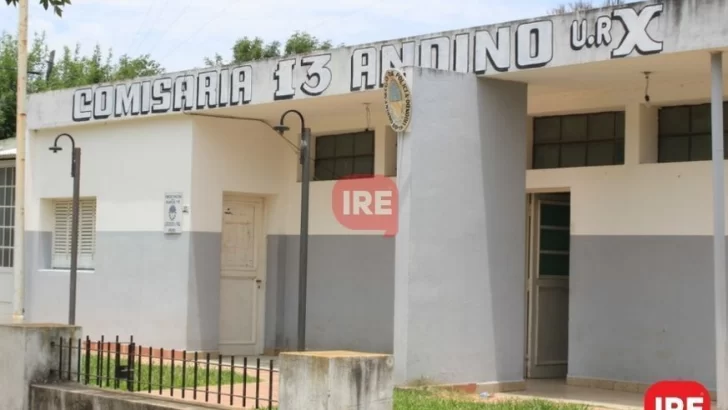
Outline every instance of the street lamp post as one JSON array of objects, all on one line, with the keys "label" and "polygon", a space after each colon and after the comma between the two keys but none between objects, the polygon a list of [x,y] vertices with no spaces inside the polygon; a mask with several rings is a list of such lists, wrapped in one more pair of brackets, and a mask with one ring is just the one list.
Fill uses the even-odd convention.
[{"label": "street lamp post", "polygon": [[310,129],[305,127],[305,122],[302,114],[296,110],[288,110],[281,116],[279,124],[273,128],[281,134],[290,129],[290,128],[284,125],[284,119],[290,113],[296,114],[300,118],[301,128],[300,156],[299,161],[302,166],[301,209],[300,238],[299,271],[298,325],[298,351],[305,351],[306,319],[307,277],[308,241],[309,203],[310,167]]},{"label": "street lamp post", "polygon": [[76,309],[77,266],[78,250],[79,209],[80,172],[81,154],[81,148],[75,146],[75,142],[72,136],[66,133],[62,133],[57,136],[53,145],[48,149],[56,153],[62,150],[58,145],[58,140],[64,136],[70,138],[72,150],[72,164],[71,175],[73,179],[72,221],[71,246],[70,280],[69,301],[69,316],[68,325],[75,325]]}]

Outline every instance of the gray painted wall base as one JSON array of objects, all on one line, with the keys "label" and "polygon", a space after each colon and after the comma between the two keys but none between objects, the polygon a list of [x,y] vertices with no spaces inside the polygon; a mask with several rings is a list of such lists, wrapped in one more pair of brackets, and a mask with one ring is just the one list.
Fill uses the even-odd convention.
[{"label": "gray painted wall base", "polygon": [[[179,235],[165,235],[160,232],[97,232],[95,271],[78,273],[77,296],[77,321],[92,338],[120,336],[122,341],[133,335],[138,344],[173,349],[201,350],[217,350],[218,330],[218,315],[220,235],[216,233],[183,233]],[[51,232],[26,232],[27,256],[26,321],[67,323],[69,278],[68,270],[49,270],[52,238]]]},{"label": "gray painted wall base", "polygon": [[[569,376],[649,383],[666,378],[696,379],[714,390],[715,382],[711,238],[707,236],[572,236],[569,347]],[[397,332],[408,330],[407,354],[404,358],[412,375],[422,375],[434,368],[453,382],[492,381],[488,377],[518,377],[522,368],[523,316],[522,265],[502,262],[509,254],[502,248],[504,233],[478,247],[479,227],[459,226],[456,231],[434,226],[426,211],[416,218],[428,217],[427,229],[409,232],[419,236],[413,246],[401,245],[422,262],[409,264],[409,274],[401,277],[410,292],[404,298],[410,322],[397,326]],[[217,350],[219,275],[219,233],[192,233],[170,238],[158,233],[98,233],[96,273],[79,273],[78,322],[91,337],[135,336],[137,342],[158,347]],[[394,341],[394,241],[391,237],[353,236],[312,236],[311,243],[307,345],[313,350],[339,349],[391,353]],[[289,351],[296,346],[298,236],[269,236],[268,241],[268,275],[265,346]],[[49,266],[51,237],[49,232],[27,232],[27,321],[66,323],[68,304],[68,272],[43,270]],[[497,220],[481,220],[489,226],[509,227]],[[463,208],[454,213],[463,216],[469,211]],[[512,249],[510,259],[523,254]],[[449,254],[449,263],[437,262]],[[518,227],[509,236],[524,232]],[[472,197],[469,206],[478,203]],[[448,234],[449,240],[437,239]]]},{"label": "gray painted wall base", "polygon": [[[394,262],[394,239],[376,235],[316,235],[309,238],[309,251],[306,347],[310,350],[348,350],[377,353],[391,353],[393,340]],[[265,347],[272,350],[295,350],[297,342],[298,281],[299,235],[269,235],[268,240],[268,273],[266,293],[266,324]]]},{"label": "gray painted wall base", "polygon": [[569,376],[633,382],[651,383],[664,379],[698,380],[709,389],[715,389],[715,358],[712,238],[708,236],[571,236],[571,250],[569,356]]},{"label": "gray painted wall base", "polygon": [[[219,233],[186,232],[179,235],[165,235],[160,232],[97,232],[96,271],[78,273],[77,320],[92,338],[120,336],[123,341],[133,334],[136,342],[145,346],[217,352],[219,333],[219,286],[221,237]],[[335,236],[318,235],[310,238],[307,345],[312,349],[344,349],[380,353],[392,353],[394,239],[380,236],[345,235]],[[266,320],[265,348],[291,351],[296,345],[298,270],[298,236],[268,236],[268,265],[266,293]],[[27,284],[26,317],[28,321],[67,323],[69,271],[50,270],[51,232],[27,232]]]}]

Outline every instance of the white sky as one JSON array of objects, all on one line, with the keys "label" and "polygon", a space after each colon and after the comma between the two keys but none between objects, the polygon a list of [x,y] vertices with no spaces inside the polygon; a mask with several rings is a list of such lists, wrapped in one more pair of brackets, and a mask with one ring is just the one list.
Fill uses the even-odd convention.
[{"label": "white sky", "polygon": [[[136,55],[149,53],[169,72],[202,66],[204,57],[220,53],[227,59],[231,54],[230,50],[236,39],[246,36],[252,37],[259,36],[268,41],[277,40],[282,42],[296,30],[306,31],[319,38],[352,45],[544,15],[560,1],[556,0],[316,0],[301,1],[287,0],[73,0],[61,19],[42,8],[36,0],[30,0],[30,14],[29,33],[45,31],[52,47],[60,52],[64,45],[74,47],[76,43],[81,43],[83,53],[88,54],[98,42],[106,52],[110,46],[116,56],[123,54]],[[15,33],[17,29],[17,8],[5,6],[3,1],[0,5],[0,31]]]}]

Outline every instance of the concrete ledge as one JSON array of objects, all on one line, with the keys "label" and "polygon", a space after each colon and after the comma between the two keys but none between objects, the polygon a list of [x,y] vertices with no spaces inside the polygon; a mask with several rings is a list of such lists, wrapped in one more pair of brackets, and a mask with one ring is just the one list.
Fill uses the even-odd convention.
[{"label": "concrete ledge", "polygon": [[[619,381],[606,379],[579,377],[568,376],[565,384],[580,387],[584,387],[607,390],[644,394],[651,384],[640,382]],[[717,400],[717,393],[713,390],[709,390],[709,393],[713,401]]]},{"label": "concrete ledge", "polygon": [[69,364],[71,368],[75,368],[77,358],[76,354],[69,354],[68,349],[58,350],[61,340],[77,340],[81,334],[81,328],[62,324],[34,323],[20,323],[16,324],[0,324],[0,410],[36,410],[29,403],[29,389],[31,384],[42,383],[57,381],[58,375],[58,364],[61,359],[64,364]]},{"label": "concrete ledge", "polygon": [[73,409],[96,410],[121,409],[130,410],[175,410],[230,409],[229,406],[199,403],[168,398],[160,398],[148,396],[138,393],[131,393],[102,389],[71,383],[63,383],[51,385],[33,385],[30,389],[30,401],[32,410],[58,410]]},{"label": "concrete ledge", "polygon": [[280,358],[280,381],[279,404],[280,410],[342,410],[347,409],[370,410],[393,410],[393,359],[391,355],[341,351],[327,351],[325,352],[309,352],[281,353]]}]

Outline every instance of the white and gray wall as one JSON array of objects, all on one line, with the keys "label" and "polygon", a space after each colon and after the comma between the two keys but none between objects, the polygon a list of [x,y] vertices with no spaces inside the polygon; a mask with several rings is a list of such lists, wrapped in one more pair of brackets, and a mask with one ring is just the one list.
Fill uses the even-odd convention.
[{"label": "white and gray wall", "polygon": [[[53,218],[52,199],[71,197],[70,154],[67,148],[55,155],[48,150],[58,132],[70,132],[82,150],[81,197],[96,197],[97,203],[95,270],[78,272],[77,320],[92,337],[134,336],[139,343],[167,348],[214,351],[218,349],[222,204],[224,192],[250,193],[265,198],[266,262],[264,344],[266,351],[295,349],[296,343],[300,183],[297,156],[278,134],[262,123],[215,118],[184,116],[34,131],[30,133],[28,197],[26,314],[29,321],[67,321],[69,272],[51,268],[51,251]],[[331,211],[331,197],[334,181],[311,181],[307,346],[316,349],[342,348],[378,352],[392,352],[393,310],[394,240],[376,232],[353,232],[338,224]],[[375,131],[375,169],[378,174],[394,174],[395,134],[386,128],[381,107],[366,122],[363,106],[356,104],[345,116],[308,118],[315,136],[341,132],[360,131],[369,126]],[[183,215],[183,233],[175,236],[162,233],[164,192],[182,192],[191,213]],[[286,137],[294,141],[295,133]]]},{"label": "white and gray wall", "polygon": [[[552,192],[569,191],[571,195],[571,229],[568,375],[573,378],[650,383],[666,378],[698,380],[711,389],[715,388],[715,349],[712,241],[712,178],[710,161],[674,163],[657,163],[658,141],[658,111],[661,106],[708,103],[710,86],[707,76],[691,78],[689,88],[679,82],[657,77],[650,84],[650,105],[644,103],[644,90],[627,84],[617,85],[609,92],[586,89],[563,92],[558,99],[535,96],[529,98],[529,116],[620,110],[625,110],[625,165],[580,168],[527,170],[526,185],[528,192]],[[708,64],[709,56],[706,52],[696,64]],[[728,85],[723,94],[728,96]]]},{"label": "white and gray wall", "polygon": [[[267,235],[266,246],[265,325],[264,345],[267,351],[296,349],[297,340],[299,228],[300,224],[300,173],[296,155],[282,137],[262,123],[214,118],[197,118],[195,124],[192,185],[194,194],[192,202],[191,230],[219,236],[221,230],[222,192],[241,192],[263,196],[266,202],[265,221]],[[347,349],[380,352],[392,352],[394,239],[382,237],[381,233],[352,231],[340,225],[332,214],[331,195],[335,181],[312,181],[310,187],[309,253],[306,346],[311,349]],[[351,105],[351,111],[343,116],[307,116],[307,123],[312,128],[314,136],[359,131],[368,127],[362,106]],[[382,110],[372,113],[370,126],[375,132],[375,172],[381,175],[392,174],[394,165],[394,134],[386,127]],[[204,292],[215,298],[219,291],[219,280],[206,277],[205,282],[200,278],[192,281],[205,286]],[[217,249],[208,251],[218,255],[210,264],[219,272],[219,242],[218,238],[215,242]],[[217,303],[207,309],[210,320],[217,322]],[[292,132],[285,135],[292,142],[298,137]],[[201,301],[208,299],[199,294]]]},{"label": "white and gray wall", "polygon": [[424,378],[440,385],[523,381],[524,305],[525,202],[526,118],[527,97],[525,84],[478,78],[474,76],[424,69],[414,69],[408,72],[413,94],[413,115],[411,127],[400,139],[401,162],[398,166],[398,184],[400,191],[400,229],[396,239],[395,276],[395,383],[404,384]]},{"label": "white and gray wall", "polygon": [[[402,139],[398,180],[404,208],[398,240],[383,238],[380,233],[352,232],[338,225],[330,210],[333,182],[317,181],[311,184],[311,238],[308,345],[314,349],[343,348],[396,352],[400,381],[429,374],[446,382],[512,381],[522,376],[524,293],[514,287],[524,280],[524,180],[526,192],[570,191],[572,203],[571,291],[569,329],[569,377],[649,382],[668,377],[693,378],[715,388],[713,339],[710,164],[706,162],[657,164],[656,118],[658,106],[708,101],[708,49],[726,47],[725,1],[664,1],[665,11],[645,33],[665,40],[662,54],[611,60],[610,52],[627,33],[615,22],[614,46],[572,51],[568,32],[575,17],[592,19],[613,14],[608,10],[554,17],[554,61],[542,69],[486,73],[487,77],[529,82],[527,109],[521,107],[522,84],[486,82],[468,74],[416,71],[415,116],[410,140]],[[72,119],[74,89],[30,97],[29,112],[31,169],[27,190],[27,318],[34,321],[65,321],[67,309],[68,272],[50,269],[51,199],[71,197],[69,151],[53,155],[47,149],[58,132],[71,132],[83,150],[81,194],[98,198],[96,271],[80,273],[78,320],[91,334],[135,335],[140,342],[174,348],[216,350],[222,192],[244,192],[266,197],[267,266],[265,346],[273,350],[295,346],[298,238],[300,190],[295,154],[273,131],[258,123],[177,115],[124,119],[102,119],[78,126]],[[625,165],[528,171],[529,122],[519,117],[625,109],[626,113]],[[378,91],[352,92],[354,82],[373,81],[372,90],[377,89],[382,67],[371,68],[370,76],[351,76],[352,55],[370,47],[352,47],[331,52],[332,85],[316,98],[299,93],[288,102],[273,103],[275,60],[254,63],[254,100],[234,114],[276,117],[288,103],[304,111],[315,134],[363,130],[366,124],[361,95]],[[182,191],[191,207],[181,236],[162,235],[162,204],[164,191]],[[375,172],[394,177],[393,136],[385,125],[381,106],[372,105],[373,126],[377,132]],[[398,49],[411,38],[372,45],[372,56]],[[644,105],[643,73],[657,67],[650,85],[651,108]],[[308,80],[304,66],[296,65],[295,87]],[[441,34],[463,39],[481,28]],[[512,34],[531,20],[504,24]],[[455,219],[446,221],[438,211],[451,206]],[[439,247],[453,257],[435,260]],[[499,26],[486,27],[494,36]]]},{"label": "white and gray wall", "polygon": [[62,138],[59,143],[65,149],[55,154],[48,150],[58,132],[69,132],[82,150],[80,197],[95,197],[97,202],[95,270],[78,272],[77,323],[81,323],[92,337],[120,335],[123,339],[132,334],[147,343],[162,346],[200,348],[203,337],[188,331],[188,296],[190,285],[190,249],[196,235],[189,230],[189,222],[185,221],[185,232],[179,236],[162,234],[164,191],[181,192],[187,197],[191,192],[191,162],[193,135],[192,121],[183,119],[154,119],[121,123],[110,126],[102,125],[30,132],[28,160],[31,173],[27,176],[26,233],[26,317],[28,321],[65,323],[68,317],[69,271],[51,269],[51,251],[53,224],[53,198],[71,198],[72,182],[70,175],[70,143]]},{"label": "white and gray wall", "polygon": [[[569,364],[570,377],[649,382],[666,377],[695,378],[714,388],[710,163],[704,162],[657,164],[657,106],[708,101],[708,81],[696,79],[690,87],[653,80],[652,107],[641,103],[643,90],[626,84],[607,93],[599,89],[567,90],[557,97],[528,93],[528,115],[533,116],[622,109],[626,111],[625,165],[618,166],[524,171],[515,165],[527,163],[530,123],[513,124],[512,146],[492,146],[488,152],[477,151],[489,133],[468,134],[466,125],[481,126],[467,121],[460,97],[451,105],[435,104],[439,94],[450,95],[443,85],[499,95],[498,88],[468,75],[436,72],[423,79],[437,92],[416,94],[418,118],[438,118],[438,156],[413,137],[409,156],[399,156],[400,189],[418,201],[441,198],[430,206],[452,206],[462,229],[478,241],[466,244],[457,241],[458,229],[433,226],[432,208],[423,206],[401,220],[400,235],[415,241],[414,253],[439,245],[459,247],[446,254],[460,255],[445,271],[473,276],[464,282],[435,279],[419,264],[397,265],[394,240],[377,233],[348,231],[337,223],[331,211],[332,181],[314,181],[311,185],[311,243],[307,345],[317,349],[341,348],[402,353],[410,361],[404,377],[415,378],[437,365],[434,375],[444,380],[484,382],[517,378],[522,363],[523,317],[523,294],[498,302],[523,275],[505,278],[478,266],[494,262],[487,254],[463,260],[462,254],[488,242],[487,229],[475,233],[472,228],[489,223],[483,217],[486,187],[463,185],[465,181],[489,182],[483,168],[486,155],[512,150],[518,143],[523,151],[509,170],[507,199],[525,189],[529,192],[570,191],[572,200],[572,235]],[[223,191],[249,192],[267,196],[267,264],[265,348],[286,350],[296,345],[298,246],[300,188],[295,154],[274,132],[259,123],[187,116],[67,128],[83,149],[81,194],[98,198],[96,271],[79,273],[78,320],[93,335],[134,335],[143,343],[175,348],[211,350],[217,349],[221,206]],[[50,198],[68,198],[71,192],[70,163],[67,150],[54,155],[47,149],[60,128],[31,132],[30,141],[27,222],[27,318],[32,321],[66,321],[68,272],[49,269],[51,239]],[[172,238],[161,233],[163,192],[182,191],[191,207],[182,235]],[[377,133],[376,173],[394,175],[393,135],[386,127],[380,109],[373,108],[373,126]],[[362,130],[367,122],[356,104],[349,115],[311,119],[315,134]],[[462,323],[469,336],[432,346],[444,333],[421,323],[451,318],[445,327]],[[499,357],[498,372],[486,372],[476,357]],[[508,337],[507,354],[488,356],[489,349],[503,345],[502,337]],[[446,363],[469,364],[462,376]],[[412,315],[413,326],[403,327],[402,311]],[[452,144],[455,133],[472,145]],[[418,285],[427,297],[419,301],[413,292]],[[520,217],[526,210],[515,202],[505,215],[517,208]],[[426,168],[427,161],[442,162],[443,166]],[[495,315],[500,306],[509,306],[507,314]],[[475,102],[484,97],[462,90]],[[508,272],[524,269],[520,259]],[[499,112],[503,119],[517,111]],[[429,302],[441,307],[428,312]],[[512,249],[521,249],[514,236]],[[433,268],[446,262],[429,261]],[[524,222],[512,219],[513,228]]]}]

